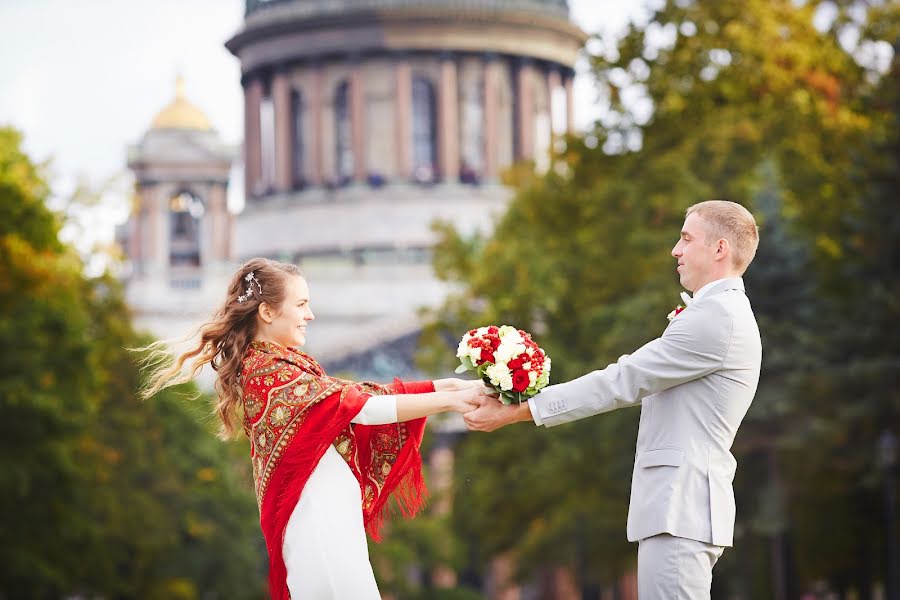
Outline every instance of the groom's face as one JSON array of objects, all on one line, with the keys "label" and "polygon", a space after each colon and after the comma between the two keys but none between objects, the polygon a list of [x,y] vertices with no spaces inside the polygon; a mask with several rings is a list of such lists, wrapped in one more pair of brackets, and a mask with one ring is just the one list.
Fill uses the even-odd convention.
[{"label": "groom's face", "polygon": [[681,232],[679,240],[670,253],[678,260],[676,269],[680,277],[680,283],[687,290],[694,292],[707,283],[712,280],[711,273],[715,266],[716,248],[714,244],[706,245],[706,228],[702,217],[693,212],[686,219]]}]

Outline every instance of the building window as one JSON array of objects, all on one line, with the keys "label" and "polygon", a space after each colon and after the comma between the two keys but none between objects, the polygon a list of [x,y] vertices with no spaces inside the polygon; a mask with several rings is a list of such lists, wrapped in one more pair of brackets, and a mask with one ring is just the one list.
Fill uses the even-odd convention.
[{"label": "building window", "polygon": [[169,220],[170,224],[169,255],[170,267],[198,267],[201,263],[201,254],[200,225],[205,209],[201,200],[188,192],[182,192],[171,198],[169,205]]},{"label": "building window", "polygon": [[429,183],[436,180],[437,142],[436,96],[434,86],[428,79],[417,75],[412,82],[412,133],[413,177],[417,182]]},{"label": "building window", "polygon": [[343,81],[337,87],[334,100],[336,163],[336,175],[339,183],[346,183],[353,179],[354,165],[354,158],[352,144],[352,122],[350,112],[350,85],[348,81]]},{"label": "building window", "polygon": [[292,160],[292,176],[293,188],[298,189],[303,188],[305,183],[304,164],[304,145],[303,126],[304,110],[302,94],[299,90],[292,90],[291,97],[292,149],[293,153]]},{"label": "building window", "polygon": [[459,177],[462,183],[478,183],[484,167],[484,81],[480,79],[472,79],[461,91],[462,111],[461,146],[462,152]]}]

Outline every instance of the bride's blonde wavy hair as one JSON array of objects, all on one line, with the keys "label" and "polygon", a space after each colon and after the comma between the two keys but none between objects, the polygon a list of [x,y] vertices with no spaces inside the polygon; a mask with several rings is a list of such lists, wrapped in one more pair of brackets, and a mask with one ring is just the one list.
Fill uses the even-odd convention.
[{"label": "bride's blonde wavy hair", "polygon": [[[243,357],[256,333],[258,307],[263,303],[277,309],[284,300],[286,283],[289,277],[301,275],[296,265],[259,258],[255,258],[243,264],[233,276],[229,284],[225,301],[213,314],[210,320],[200,326],[188,339],[200,338],[193,348],[177,356],[169,350],[167,341],[158,341],[134,350],[147,353],[140,366],[148,375],[139,395],[147,400],[160,390],[193,380],[208,363],[216,373],[215,389],[218,397],[214,411],[221,422],[219,437],[225,440],[233,438],[240,428],[242,396],[240,378]],[[186,373],[183,368],[188,361],[193,361]],[[247,279],[251,272],[256,281]]]}]

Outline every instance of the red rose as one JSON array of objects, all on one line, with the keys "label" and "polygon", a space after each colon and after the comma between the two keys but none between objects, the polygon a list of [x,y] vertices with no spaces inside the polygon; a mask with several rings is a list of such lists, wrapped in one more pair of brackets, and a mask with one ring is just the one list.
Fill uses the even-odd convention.
[{"label": "red rose", "polygon": [[496,350],[500,346],[501,342],[499,338],[500,337],[490,337],[489,340],[492,350]]},{"label": "red rose", "polygon": [[490,363],[495,363],[495,358],[493,352],[482,350],[481,355],[481,361],[477,364]]},{"label": "red rose", "polygon": [[523,362],[520,357],[509,361],[507,365],[510,370],[517,370],[522,368]]},{"label": "red rose", "polygon": [[499,333],[499,328],[495,326],[489,326],[487,332],[487,333],[491,335],[495,335]]},{"label": "red rose", "polygon": [[528,372],[524,370],[518,369],[512,374],[513,391],[518,392],[524,392],[528,387],[530,383],[530,380]]}]

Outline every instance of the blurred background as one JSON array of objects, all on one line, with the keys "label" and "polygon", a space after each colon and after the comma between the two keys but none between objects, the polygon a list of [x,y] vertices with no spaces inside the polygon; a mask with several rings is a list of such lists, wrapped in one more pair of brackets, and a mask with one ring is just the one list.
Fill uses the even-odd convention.
[{"label": "blurred background", "polygon": [[[899,5],[888,1],[306,0],[82,1],[0,2],[0,574],[0,598],[264,599],[266,561],[245,442],[219,443],[211,410],[211,374],[142,403],[135,395],[142,376],[128,347],[187,335],[221,302],[226,280],[241,261],[259,255],[297,263],[309,280],[315,314],[308,349],[335,375],[375,380],[448,376],[457,340],[471,326],[505,322],[530,331],[553,359],[556,383],[604,366],[661,334],[680,290],[670,254],[687,207],[706,198],[728,198],[750,207],[761,227],[760,249],[744,280],[762,332],[764,355],[759,391],[735,441],[736,541],[714,568],[713,599],[899,600],[897,438],[900,433],[900,252]],[[384,599],[635,600],[636,547],[624,539],[639,410],[623,410],[548,430],[519,425],[491,434],[468,434],[456,419],[433,419],[425,443],[432,500],[427,515],[392,525],[385,541],[370,548]]]}]

